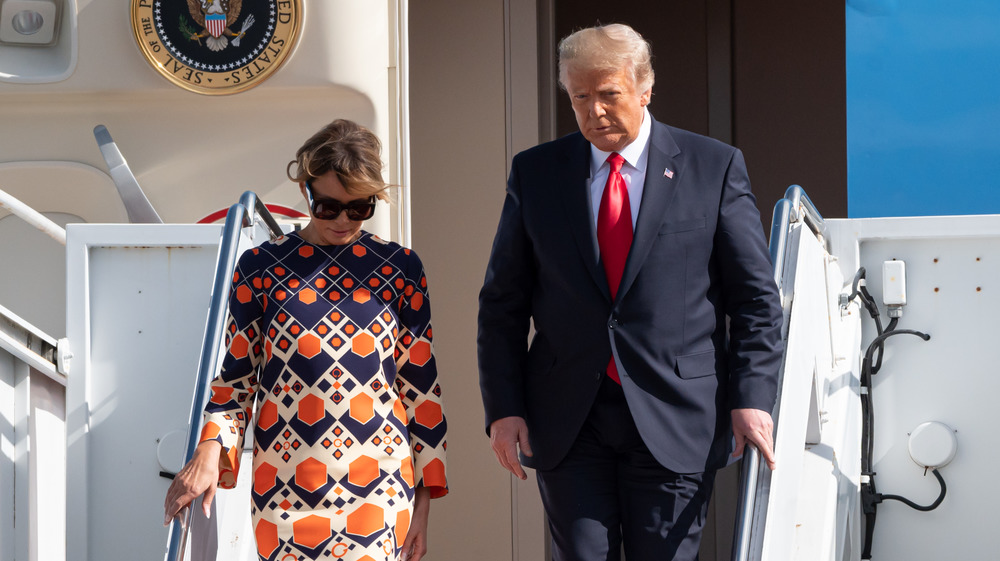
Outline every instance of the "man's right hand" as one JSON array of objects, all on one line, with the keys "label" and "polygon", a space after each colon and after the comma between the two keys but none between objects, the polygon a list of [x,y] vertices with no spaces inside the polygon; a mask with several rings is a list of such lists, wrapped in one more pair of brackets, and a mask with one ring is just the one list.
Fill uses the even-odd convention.
[{"label": "man's right hand", "polygon": [[528,431],[525,420],[520,417],[511,416],[496,420],[490,426],[490,433],[491,445],[499,463],[506,469],[523,481],[527,476],[519,461],[518,448],[527,456],[533,456],[528,439]]}]

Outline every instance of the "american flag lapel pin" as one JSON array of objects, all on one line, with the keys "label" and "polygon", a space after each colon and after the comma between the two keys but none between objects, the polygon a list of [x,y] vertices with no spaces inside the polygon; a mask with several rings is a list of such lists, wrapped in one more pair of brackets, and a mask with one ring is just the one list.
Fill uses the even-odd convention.
[{"label": "american flag lapel pin", "polygon": [[663,173],[664,177],[669,178],[667,179],[672,179],[674,175],[674,171],[668,168],[665,168]]}]

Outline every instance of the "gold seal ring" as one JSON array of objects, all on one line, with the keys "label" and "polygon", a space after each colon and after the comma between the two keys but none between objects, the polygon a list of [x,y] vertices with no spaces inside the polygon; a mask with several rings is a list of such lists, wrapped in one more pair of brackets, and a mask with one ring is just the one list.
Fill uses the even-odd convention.
[{"label": "gold seal ring", "polygon": [[172,83],[186,90],[202,94],[215,95],[241,92],[260,84],[277,70],[294,48],[301,30],[303,12],[301,0],[131,0],[131,19],[134,36],[142,53],[151,66]]}]

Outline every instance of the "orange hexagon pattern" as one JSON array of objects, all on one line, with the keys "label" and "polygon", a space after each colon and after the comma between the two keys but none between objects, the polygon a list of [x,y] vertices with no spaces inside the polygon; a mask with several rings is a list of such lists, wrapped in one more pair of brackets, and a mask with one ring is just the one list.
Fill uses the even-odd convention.
[{"label": "orange hexagon pattern", "polygon": [[441,407],[440,392],[433,359],[430,309],[422,269],[416,254],[366,233],[348,247],[311,245],[294,232],[244,254],[234,270],[223,364],[209,400],[201,438],[222,443],[220,484],[234,487],[246,434],[254,434],[252,497],[254,532],[261,558],[279,560],[324,558],[363,561],[397,559],[412,523],[410,499],[415,485],[429,486],[433,498],[447,493],[445,462],[447,421]]},{"label": "orange hexagon pattern", "polygon": [[319,354],[321,350],[321,339],[312,333],[307,333],[298,338],[298,352],[309,359]]},{"label": "orange hexagon pattern", "polygon": [[408,510],[402,510],[397,513],[397,517],[395,529],[395,534],[396,544],[403,544],[407,535],[410,523],[410,514]]},{"label": "orange hexagon pattern", "polygon": [[244,304],[248,303],[252,298],[252,292],[250,286],[245,284],[241,284],[236,290],[236,296],[238,301]]},{"label": "orange hexagon pattern", "polygon": [[379,476],[379,470],[378,461],[371,457],[363,455],[349,463],[349,479],[350,483],[359,487],[366,487]]},{"label": "orange hexagon pattern", "polygon": [[267,400],[260,406],[260,411],[258,415],[258,427],[263,430],[269,430],[278,420],[277,406],[273,401]]},{"label": "orange hexagon pattern", "polygon": [[416,408],[414,414],[414,421],[428,428],[433,428],[442,422],[443,418],[442,408],[439,403],[431,401],[425,401]]},{"label": "orange hexagon pattern", "polygon": [[306,304],[313,304],[317,299],[317,295],[315,291],[308,288],[301,290],[298,294],[300,301]]},{"label": "orange hexagon pattern", "polygon": [[233,388],[219,388],[219,390],[213,393],[211,398],[211,402],[223,405],[231,400],[234,392]]},{"label": "orange hexagon pattern", "polygon": [[278,536],[278,530],[275,524],[264,519],[260,519],[257,523],[255,530],[255,536],[259,555],[264,558],[268,558],[274,550],[279,547],[280,543]]},{"label": "orange hexagon pattern", "polygon": [[352,351],[359,356],[369,356],[375,349],[375,339],[371,334],[362,332],[352,338]]},{"label": "orange hexagon pattern", "polygon": [[264,494],[276,485],[277,468],[269,463],[264,462],[254,471],[253,484],[254,491],[258,494]]},{"label": "orange hexagon pattern", "polygon": [[295,479],[297,484],[306,490],[314,492],[327,483],[327,465],[311,457],[299,463],[295,469]]},{"label": "orange hexagon pattern", "polygon": [[201,441],[215,439],[219,435],[221,431],[221,427],[213,422],[208,422],[203,426],[200,439]]},{"label": "orange hexagon pattern", "polygon": [[368,536],[384,528],[385,524],[385,517],[383,509],[373,504],[363,504],[357,509],[348,515],[346,531],[351,534],[362,536]]},{"label": "orange hexagon pattern", "polygon": [[331,519],[315,515],[310,515],[293,523],[293,529],[294,541],[299,544],[309,548],[316,548],[331,536]]},{"label": "orange hexagon pattern", "polygon": [[249,347],[249,342],[243,334],[237,334],[232,338],[229,351],[231,355],[238,359],[245,358],[247,355]]},{"label": "orange hexagon pattern", "polygon": [[419,366],[425,366],[432,356],[430,343],[424,340],[419,340],[410,349],[410,361]]},{"label": "orange hexagon pattern", "polygon": [[415,486],[414,478],[414,474],[412,462],[410,458],[402,459],[400,469],[401,476],[406,483],[411,487]]},{"label": "orange hexagon pattern", "polygon": [[423,470],[423,481],[425,487],[446,487],[445,474],[445,464],[439,459],[435,458],[426,465]]},{"label": "orange hexagon pattern", "polygon": [[393,412],[397,419],[402,423],[406,423],[407,419],[405,406],[401,398],[394,401]]},{"label": "orange hexagon pattern", "polygon": [[321,398],[314,394],[308,394],[299,401],[297,417],[308,425],[312,425],[325,417],[325,401]]},{"label": "orange hexagon pattern", "polygon": [[374,416],[374,401],[368,394],[359,394],[350,400],[350,416],[357,421],[363,424],[367,424]]}]

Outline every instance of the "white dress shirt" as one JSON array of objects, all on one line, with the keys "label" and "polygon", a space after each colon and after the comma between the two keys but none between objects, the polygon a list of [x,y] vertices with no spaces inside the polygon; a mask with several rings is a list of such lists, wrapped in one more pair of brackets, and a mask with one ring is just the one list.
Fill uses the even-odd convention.
[{"label": "white dress shirt", "polygon": [[[625,159],[621,171],[628,191],[632,222],[634,232],[641,202],[648,157],[648,146],[651,127],[651,117],[648,111],[644,106],[643,119],[636,139],[618,153]],[[606,160],[613,152],[603,152],[591,144],[591,176],[590,192],[592,208],[593,225],[596,232],[598,213],[602,196],[610,171],[610,165]]]}]

